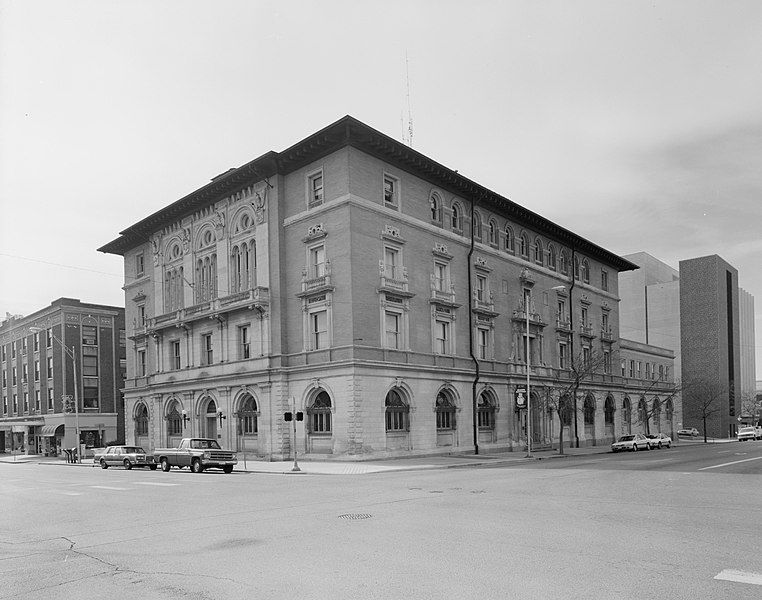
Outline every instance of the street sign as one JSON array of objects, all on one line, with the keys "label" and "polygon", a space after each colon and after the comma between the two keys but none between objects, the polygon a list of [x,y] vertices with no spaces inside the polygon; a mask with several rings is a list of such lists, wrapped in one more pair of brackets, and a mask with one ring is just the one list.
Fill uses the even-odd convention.
[{"label": "street sign", "polygon": [[517,407],[522,408],[526,405],[526,388],[517,388],[515,394],[516,403]]}]

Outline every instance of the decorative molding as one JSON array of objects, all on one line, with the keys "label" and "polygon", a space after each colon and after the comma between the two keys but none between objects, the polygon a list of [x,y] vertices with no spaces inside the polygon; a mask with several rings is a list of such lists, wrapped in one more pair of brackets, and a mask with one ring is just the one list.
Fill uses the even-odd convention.
[{"label": "decorative molding", "polygon": [[400,233],[399,228],[394,226],[390,224],[386,224],[383,231],[381,233],[381,237],[385,239],[390,239],[401,243],[405,242]]},{"label": "decorative molding", "polygon": [[325,230],[325,226],[323,222],[313,225],[308,228],[306,237],[303,238],[303,242],[307,242],[322,238],[327,236],[327,231]]},{"label": "decorative molding", "polygon": [[454,257],[449,253],[447,245],[439,242],[435,242],[432,250],[433,254],[444,258],[451,259]]}]

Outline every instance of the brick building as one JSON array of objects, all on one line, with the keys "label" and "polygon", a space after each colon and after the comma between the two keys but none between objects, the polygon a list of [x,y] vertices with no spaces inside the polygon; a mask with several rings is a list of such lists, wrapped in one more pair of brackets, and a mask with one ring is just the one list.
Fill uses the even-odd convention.
[{"label": "brick building", "polygon": [[[214,178],[210,183],[134,224],[99,250],[124,256],[127,330],[126,437],[149,448],[173,444],[182,436],[204,434],[248,454],[275,459],[300,454],[359,458],[479,449],[514,449],[525,447],[526,409],[515,401],[525,382],[528,338],[533,445],[547,447],[558,440],[558,423],[544,398],[568,380],[572,356],[587,360],[600,357],[600,369],[586,378],[567,418],[565,440],[600,445],[633,425],[625,399],[644,387],[619,373],[618,273],[635,265],[472,181],[348,116],[283,151],[269,153]],[[282,414],[294,410],[306,413],[294,439]],[[673,363],[668,353],[644,345],[632,352],[655,352],[653,362]],[[666,378],[648,386],[650,395],[667,394],[671,384]]]},{"label": "brick building", "polygon": [[[0,375],[2,379],[2,413],[0,417],[0,452],[45,453],[59,453],[61,448],[76,448],[76,429],[78,423],[82,445],[95,447],[124,437],[122,389],[125,371],[124,308],[84,303],[76,299],[60,298],[47,307],[27,316],[10,317],[0,324]],[[77,379],[75,383],[72,353],[76,361]],[[80,400],[76,411],[73,403],[76,396]]]}]

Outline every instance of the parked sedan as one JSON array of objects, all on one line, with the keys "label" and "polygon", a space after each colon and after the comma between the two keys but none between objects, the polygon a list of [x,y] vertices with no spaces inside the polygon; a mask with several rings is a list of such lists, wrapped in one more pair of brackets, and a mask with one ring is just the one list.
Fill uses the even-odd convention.
[{"label": "parked sedan", "polygon": [[635,451],[642,449],[651,450],[651,445],[650,441],[645,435],[638,433],[634,434],[628,434],[620,437],[618,441],[612,443],[612,452],[617,452],[626,450]]},{"label": "parked sedan", "polygon": [[141,447],[133,446],[110,446],[102,452],[96,452],[94,456],[94,463],[100,465],[102,469],[106,469],[110,466],[122,466],[128,470],[134,467],[146,467],[156,471],[157,465],[152,454],[147,454]]},{"label": "parked sedan", "polygon": [[756,432],[754,427],[748,426],[750,427],[742,427],[738,430],[737,434],[737,438],[739,442],[741,441],[750,440],[752,441],[756,439]]},{"label": "parked sedan", "polygon": [[664,447],[670,448],[672,443],[672,439],[668,436],[662,433],[654,434],[647,435],[650,441],[651,448],[656,448],[660,449]]},{"label": "parked sedan", "polygon": [[688,428],[686,429],[681,429],[677,431],[678,436],[690,436],[695,437],[699,436],[699,431],[695,428]]}]

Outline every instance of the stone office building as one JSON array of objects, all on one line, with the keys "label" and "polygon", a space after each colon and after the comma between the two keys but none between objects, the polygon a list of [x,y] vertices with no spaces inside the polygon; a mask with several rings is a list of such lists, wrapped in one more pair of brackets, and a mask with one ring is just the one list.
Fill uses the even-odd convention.
[{"label": "stone office building", "polygon": [[0,324],[0,373],[2,389],[2,413],[0,417],[0,452],[14,452],[28,454],[58,454],[62,448],[76,448],[76,430],[79,426],[81,443],[87,448],[97,447],[124,437],[124,428],[121,390],[126,369],[125,348],[124,308],[85,303],[76,299],[60,298],[47,307],[27,316],[10,317]]},{"label": "stone office building", "polygon": [[[525,447],[526,411],[515,403],[516,389],[524,386],[527,336],[532,387],[532,433],[535,446],[548,446],[558,439],[557,421],[541,400],[545,389],[568,378],[571,355],[603,356],[600,372],[583,383],[576,412],[568,418],[567,442],[574,432],[582,444],[601,444],[633,424],[623,401],[637,386],[616,371],[619,360],[617,273],[635,265],[472,181],[348,116],[283,151],[271,152],[214,178],[210,183],[136,223],[99,250],[124,256],[129,371],[125,388],[127,439],[149,448],[175,444],[182,436],[208,436],[247,454],[274,459],[287,458],[295,447],[299,454],[356,458],[473,450],[519,449]],[[285,411],[305,412],[294,439]]]}]

